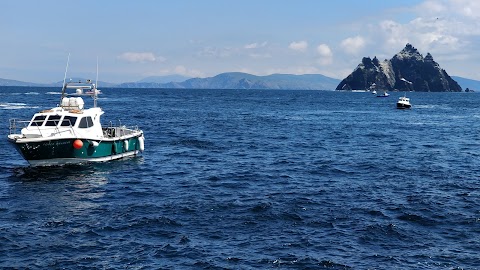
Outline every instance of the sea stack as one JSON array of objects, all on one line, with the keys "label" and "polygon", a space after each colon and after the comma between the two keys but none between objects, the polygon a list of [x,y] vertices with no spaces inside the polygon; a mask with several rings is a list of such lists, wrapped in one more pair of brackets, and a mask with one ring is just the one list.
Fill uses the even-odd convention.
[{"label": "sea stack", "polygon": [[450,77],[444,69],[442,69],[438,63],[434,61],[433,56],[429,53],[424,57],[410,44],[406,44],[406,46],[389,60],[385,60],[381,62],[376,58],[364,57],[361,62],[350,75],[341,81],[335,90],[366,90],[375,82],[376,88],[391,91],[408,91],[431,92],[461,92],[462,89],[457,82]]}]

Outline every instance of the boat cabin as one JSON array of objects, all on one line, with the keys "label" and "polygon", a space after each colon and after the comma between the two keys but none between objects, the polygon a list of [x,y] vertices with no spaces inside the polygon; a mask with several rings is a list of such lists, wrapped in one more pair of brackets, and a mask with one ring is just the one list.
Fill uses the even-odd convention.
[{"label": "boat cabin", "polygon": [[101,137],[103,133],[100,121],[100,116],[104,113],[99,107],[83,110],[83,100],[79,97],[75,98],[63,98],[61,106],[34,114],[27,127],[22,129],[21,134],[28,138],[45,137],[86,136],[96,138]]}]

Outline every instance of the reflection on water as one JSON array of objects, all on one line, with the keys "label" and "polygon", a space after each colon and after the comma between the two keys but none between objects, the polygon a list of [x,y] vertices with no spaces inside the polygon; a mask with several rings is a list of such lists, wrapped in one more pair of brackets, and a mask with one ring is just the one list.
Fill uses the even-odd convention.
[{"label": "reflection on water", "polygon": [[71,215],[82,215],[86,213],[102,206],[106,199],[104,198],[108,191],[107,183],[112,182],[115,184],[115,179],[143,163],[143,158],[137,157],[108,162],[73,165],[42,167],[34,167],[26,166],[13,168],[12,173],[2,190],[0,196],[10,198],[10,202],[12,209],[22,209],[35,210],[35,212],[27,215],[21,214],[32,218],[37,215],[42,215],[46,218],[53,217],[65,219],[69,219]]},{"label": "reflection on water", "polygon": [[17,180],[29,182],[33,181],[42,182],[48,181],[69,180],[75,180],[80,181],[89,176],[95,173],[95,168],[90,164],[84,164],[80,165],[53,166],[45,167],[29,167],[31,166],[15,168],[13,171],[13,174]]},{"label": "reflection on water", "polygon": [[62,166],[54,166],[38,167],[24,166],[13,168],[11,180],[16,181],[28,182],[35,181],[39,182],[46,181],[57,181],[61,180],[82,182],[86,180],[93,180],[97,179],[104,184],[107,182],[108,175],[117,170],[127,169],[133,166],[139,165],[144,162],[144,158],[140,155],[135,157],[128,157],[123,159],[106,162],[78,164],[70,164]]}]

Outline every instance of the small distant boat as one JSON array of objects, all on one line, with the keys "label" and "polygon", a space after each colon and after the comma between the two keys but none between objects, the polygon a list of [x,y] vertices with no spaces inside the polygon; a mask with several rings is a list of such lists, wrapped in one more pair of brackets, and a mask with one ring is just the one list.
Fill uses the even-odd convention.
[{"label": "small distant boat", "polygon": [[398,109],[406,109],[411,108],[410,99],[405,96],[399,98],[396,105]]},{"label": "small distant boat", "polygon": [[367,90],[351,90],[351,92],[363,92],[361,93],[366,92],[370,92]]},{"label": "small distant boat", "polygon": [[379,95],[376,96],[378,97],[387,97],[391,94],[388,94],[385,90],[384,93]]},{"label": "small distant boat", "polygon": [[369,88],[369,89],[371,92],[371,93],[376,95],[377,94],[376,87],[376,83],[372,83]]},{"label": "small distant boat", "polygon": [[[29,120],[10,119],[10,132],[8,139],[31,166],[40,166],[61,165],[74,163],[97,162],[112,160],[139,154],[144,150],[144,132],[136,127],[127,127],[122,124],[102,126],[100,118],[105,112],[97,104],[97,96],[100,92],[96,87],[96,83],[92,83],[90,79],[85,82],[65,83],[65,77],[59,106],[38,112]],[[89,96],[93,98],[93,107],[84,109],[84,101],[81,96]],[[76,89],[74,93],[67,93],[67,89]]]}]

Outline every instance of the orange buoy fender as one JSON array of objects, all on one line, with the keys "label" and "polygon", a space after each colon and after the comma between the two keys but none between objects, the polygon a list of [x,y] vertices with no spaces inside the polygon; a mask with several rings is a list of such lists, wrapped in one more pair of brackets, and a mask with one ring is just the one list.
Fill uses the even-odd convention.
[{"label": "orange buoy fender", "polygon": [[73,142],[73,146],[75,149],[79,149],[83,147],[83,142],[81,140],[77,139]]}]

